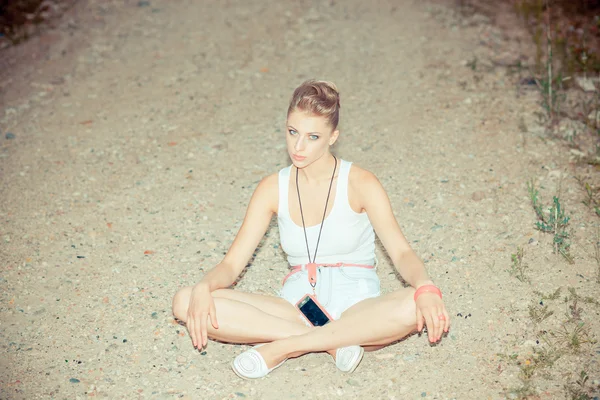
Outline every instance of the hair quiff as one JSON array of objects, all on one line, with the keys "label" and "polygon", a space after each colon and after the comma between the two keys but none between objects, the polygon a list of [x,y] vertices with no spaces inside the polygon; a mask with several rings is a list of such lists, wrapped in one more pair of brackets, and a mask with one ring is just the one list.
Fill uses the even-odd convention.
[{"label": "hair quiff", "polygon": [[294,111],[298,110],[319,116],[326,117],[331,126],[336,130],[339,119],[339,111],[340,107],[339,94],[337,87],[331,82],[311,79],[304,82],[294,91],[288,110],[288,116]]}]

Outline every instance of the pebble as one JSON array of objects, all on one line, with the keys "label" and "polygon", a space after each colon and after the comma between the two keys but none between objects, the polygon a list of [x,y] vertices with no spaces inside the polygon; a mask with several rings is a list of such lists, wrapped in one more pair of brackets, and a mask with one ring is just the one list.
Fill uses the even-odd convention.
[{"label": "pebble", "polygon": [[177,356],[176,360],[178,364],[183,364],[187,362],[187,358],[185,356],[179,355],[181,356]]},{"label": "pebble", "polygon": [[548,177],[553,178],[560,178],[561,176],[561,171],[559,170],[553,170],[548,173]]},{"label": "pebble", "polygon": [[596,87],[592,78],[582,77],[576,77],[575,80],[578,85],[583,91],[588,92],[593,92],[597,91]]},{"label": "pebble", "polygon": [[471,197],[473,201],[480,201],[486,197],[485,192],[481,191],[477,191],[473,193]]},{"label": "pebble", "polygon": [[431,229],[432,232],[435,232],[443,228],[443,225],[440,225],[436,223]]},{"label": "pebble", "polygon": [[76,378],[70,378],[69,382],[70,381],[72,383],[80,383],[80,380]]},{"label": "pebble", "polygon": [[585,153],[579,150],[575,149],[570,149],[570,153],[573,155],[580,157],[585,157]]},{"label": "pebble", "polygon": [[16,138],[15,134],[11,133],[12,132],[7,132],[5,135],[5,137],[6,139],[11,140]]}]

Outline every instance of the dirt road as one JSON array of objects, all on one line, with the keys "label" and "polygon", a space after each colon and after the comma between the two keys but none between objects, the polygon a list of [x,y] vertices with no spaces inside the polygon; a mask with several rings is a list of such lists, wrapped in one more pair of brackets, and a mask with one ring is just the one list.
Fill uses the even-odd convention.
[{"label": "dirt road", "polygon": [[[568,170],[570,154],[544,138],[533,111],[540,111],[535,91],[515,88],[513,78],[491,61],[528,55],[526,45],[517,43],[519,29],[504,34],[479,14],[461,18],[451,4],[405,1],[182,1],[109,1],[89,0],[69,11],[55,28],[17,48],[3,50],[0,96],[0,399],[56,398],[327,399],[473,399],[514,397],[519,384],[519,366],[507,359],[514,353],[524,362],[535,343],[528,310],[533,288],[545,292],[572,285],[582,296],[597,293],[591,251],[595,225]],[[222,257],[240,225],[250,196],[260,178],[289,164],[283,134],[287,102],[294,87],[311,76],[336,82],[342,94],[341,136],[334,153],[376,173],[388,191],[402,229],[444,293],[453,320],[450,334],[437,346],[429,346],[425,336],[413,336],[394,346],[366,355],[358,370],[349,376],[338,372],[327,355],[315,354],[291,360],[263,380],[248,382],[235,377],[228,364],[246,347],[211,343],[202,354],[193,349],[185,328],[173,322],[169,300],[180,286],[193,284]],[[560,189],[572,220],[574,266],[552,254],[551,237],[534,230],[535,215],[529,203],[526,184],[532,178],[547,201]],[[286,268],[274,223],[237,289],[276,294]],[[524,246],[532,284],[522,283],[507,272],[517,246]],[[379,274],[386,293],[401,286],[379,245]],[[544,380],[536,389],[541,398],[563,398],[564,387]],[[587,372],[599,379],[596,357]]]}]

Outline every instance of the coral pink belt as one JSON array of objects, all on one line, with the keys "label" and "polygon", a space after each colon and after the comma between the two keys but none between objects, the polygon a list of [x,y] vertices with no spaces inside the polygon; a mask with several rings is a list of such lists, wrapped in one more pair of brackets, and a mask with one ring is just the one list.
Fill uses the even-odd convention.
[{"label": "coral pink belt", "polygon": [[337,263],[333,264],[329,263],[325,264],[308,263],[308,264],[297,265],[290,268],[290,272],[284,277],[282,284],[285,284],[286,280],[292,275],[305,269],[308,271],[308,278],[310,285],[314,288],[317,282],[317,274],[316,272],[318,267],[344,267],[342,266],[351,267],[356,267],[369,269],[373,269],[375,267],[372,265],[355,264],[347,263]]}]

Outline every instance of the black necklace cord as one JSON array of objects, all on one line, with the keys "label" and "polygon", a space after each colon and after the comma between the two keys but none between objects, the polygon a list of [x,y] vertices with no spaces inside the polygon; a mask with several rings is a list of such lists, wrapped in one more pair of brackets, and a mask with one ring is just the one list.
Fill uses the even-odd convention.
[{"label": "black necklace cord", "polygon": [[312,262],[311,260],[309,247],[306,230],[301,201],[298,180],[298,169],[296,166],[296,185],[301,216],[302,222],[306,245],[309,263],[315,263],[322,230],[325,218],[333,181],[337,167],[337,159],[334,155],[334,160],[335,162],[333,172],[331,178],[326,201],[324,211],[316,245],[314,256]]}]

